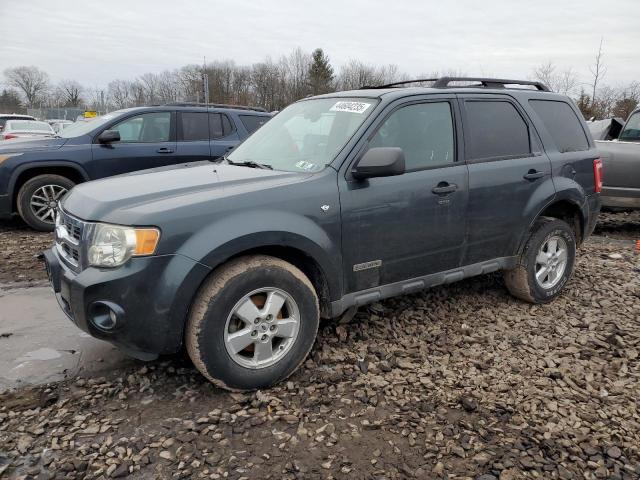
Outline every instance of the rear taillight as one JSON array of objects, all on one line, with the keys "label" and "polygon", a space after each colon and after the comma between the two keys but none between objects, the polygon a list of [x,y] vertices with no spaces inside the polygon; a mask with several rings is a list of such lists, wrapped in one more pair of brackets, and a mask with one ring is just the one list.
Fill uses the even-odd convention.
[{"label": "rear taillight", "polygon": [[601,159],[595,159],[593,162],[594,175],[595,193],[599,193],[602,191],[603,181],[602,169],[603,167]]},{"label": "rear taillight", "polygon": [[9,134],[4,134],[3,137],[5,140],[17,138],[19,137],[17,135]]}]

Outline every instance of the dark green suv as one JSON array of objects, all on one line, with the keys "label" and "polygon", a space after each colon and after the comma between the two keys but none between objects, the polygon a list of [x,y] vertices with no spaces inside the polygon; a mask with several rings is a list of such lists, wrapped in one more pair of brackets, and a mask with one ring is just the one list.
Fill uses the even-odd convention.
[{"label": "dark green suv", "polygon": [[[58,212],[55,246],[44,255],[53,286],[63,311],[82,329],[143,358],[172,353],[185,347],[199,370],[215,384],[234,389],[265,388],[286,378],[302,363],[314,344],[319,318],[337,316],[355,306],[497,270],[504,271],[508,291],[527,302],[546,303],[558,296],[572,275],[577,246],[592,233],[600,206],[601,164],[594,143],[576,107],[567,97],[549,92],[543,84],[511,80],[446,78],[431,81],[432,87],[389,86],[336,93],[305,99],[286,108],[221,160],[128,175],[77,186],[65,197]],[[452,86],[462,80],[468,86]]]}]

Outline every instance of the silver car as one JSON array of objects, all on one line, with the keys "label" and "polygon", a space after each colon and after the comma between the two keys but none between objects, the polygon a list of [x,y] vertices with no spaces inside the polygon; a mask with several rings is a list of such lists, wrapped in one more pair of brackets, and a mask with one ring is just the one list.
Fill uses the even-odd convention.
[{"label": "silver car", "polygon": [[601,153],[603,164],[603,188],[601,196],[603,207],[640,208],[640,108],[638,108],[628,118],[617,139],[609,141],[596,141],[597,146]]},{"label": "silver car", "polygon": [[31,120],[8,120],[3,130],[0,134],[0,140],[21,139],[52,137],[56,134],[55,133],[51,126],[46,122]]}]

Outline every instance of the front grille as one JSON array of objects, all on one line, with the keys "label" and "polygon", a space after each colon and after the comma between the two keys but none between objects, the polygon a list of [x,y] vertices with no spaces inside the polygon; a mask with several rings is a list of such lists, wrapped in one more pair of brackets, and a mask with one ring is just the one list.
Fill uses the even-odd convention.
[{"label": "front grille", "polygon": [[80,271],[82,267],[82,242],[86,223],[70,215],[62,210],[62,208],[58,208],[55,232],[55,240],[58,253],[62,260],[71,268],[76,271]]}]

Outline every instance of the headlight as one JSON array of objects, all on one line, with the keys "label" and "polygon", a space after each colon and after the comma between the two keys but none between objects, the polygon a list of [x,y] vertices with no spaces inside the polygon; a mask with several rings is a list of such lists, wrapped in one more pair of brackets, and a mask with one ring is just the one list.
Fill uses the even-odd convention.
[{"label": "headlight", "polygon": [[160,235],[159,230],[154,228],[137,228],[106,224],[95,224],[88,250],[88,261],[91,266],[106,267],[116,267],[122,265],[133,256],[152,255],[155,251]]}]

